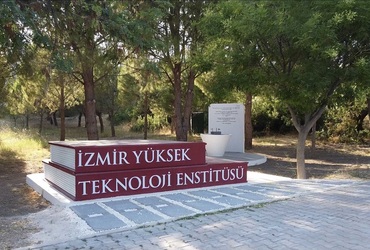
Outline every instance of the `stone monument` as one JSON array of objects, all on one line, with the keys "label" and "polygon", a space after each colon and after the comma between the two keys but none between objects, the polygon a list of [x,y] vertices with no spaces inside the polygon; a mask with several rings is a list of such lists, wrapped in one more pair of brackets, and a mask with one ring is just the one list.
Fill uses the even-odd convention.
[{"label": "stone monument", "polygon": [[219,159],[207,162],[205,151],[205,142],[187,142],[156,140],[100,140],[98,141],[59,141],[49,142],[51,158],[43,161],[45,178],[49,184],[74,201],[88,200],[128,195],[141,194],[202,187],[243,183],[247,182],[247,162],[235,161],[230,161]]},{"label": "stone monument", "polygon": [[244,131],[245,121],[244,112],[245,112],[243,104],[235,103],[222,103],[218,104],[212,104],[209,106],[208,127],[208,134],[216,134],[221,132],[221,134],[231,134],[228,144],[226,148],[226,152],[244,152],[245,129]]}]

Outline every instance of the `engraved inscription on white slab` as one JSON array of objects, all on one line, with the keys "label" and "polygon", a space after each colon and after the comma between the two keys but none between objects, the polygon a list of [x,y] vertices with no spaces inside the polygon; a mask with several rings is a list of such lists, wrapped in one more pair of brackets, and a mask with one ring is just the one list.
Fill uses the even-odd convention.
[{"label": "engraved inscription on white slab", "polygon": [[231,134],[231,137],[226,149],[226,152],[244,152],[244,144],[245,136],[244,127],[245,123],[244,119],[244,105],[237,103],[225,103],[223,104],[211,104],[209,107],[209,114],[208,133],[211,133],[213,131],[221,131],[222,134]]}]

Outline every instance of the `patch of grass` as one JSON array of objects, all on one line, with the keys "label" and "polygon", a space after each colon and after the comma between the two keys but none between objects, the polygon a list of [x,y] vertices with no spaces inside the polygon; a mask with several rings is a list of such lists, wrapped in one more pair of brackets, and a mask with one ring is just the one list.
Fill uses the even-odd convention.
[{"label": "patch of grass", "polygon": [[34,131],[26,130],[22,130],[7,128],[8,127],[4,128],[0,128],[0,140],[1,146],[2,146],[10,148],[15,148],[24,152],[25,152],[29,151],[26,149],[31,148],[46,148],[48,144],[46,140],[33,132]]},{"label": "patch of grass", "polygon": [[[0,173],[14,173],[18,172],[23,173],[33,173],[42,172],[42,160],[50,157],[49,146],[48,141],[60,141],[60,127],[57,127],[48,123],[44,124],[41,134],[38,133],[39,127],[38,120],[31,120],[29,129],[28,130],[11,126],[12,123],[0,120]],[[119,139],[143,139],[143,133],[134,132],[130,131],[127,125],[116,126],[116,136],[111,138],[111,133],[109,123],[105,121],[105,131],[101,134],[99,130],[99,138],[102,139],[112,140]],[[77,121],[75,120],[66,124],[66,140],[87,140],[86,127],[77,127]],[[175,135],[170,133],[170,131],[152,132],[148,133],[148,139],[175,140]],[[193,140],[200,140],[199,137],[195,136],[190,139]]]},{"label": "patch of grass", "polygon": [[0,171],[4,173],[8,173],[23,172],[27,173],[38,172],[39,169],[41,169],[41,161],[45,158],[49,158],[49,153],[47,141],[38,135],[26,130],[22,130],[12,129],[8,127],[0,128]]}]

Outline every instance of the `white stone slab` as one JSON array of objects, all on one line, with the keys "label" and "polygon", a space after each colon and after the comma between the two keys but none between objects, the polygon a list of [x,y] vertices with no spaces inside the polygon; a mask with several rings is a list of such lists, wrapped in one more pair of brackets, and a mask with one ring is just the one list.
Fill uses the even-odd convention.
[{"label": "white stone slab", "polygon": [[225,103],[221,104],[212,104],[209,106],[208,125],[208,133],[211,133],[213,131],[221,131],[222,134],[232,134],[228,144],[226,148],[226,152],[244,152],[244,147],[245,133],[244,129],[245,123],[244,113],[245,113],[243,104],[235,103]]}]

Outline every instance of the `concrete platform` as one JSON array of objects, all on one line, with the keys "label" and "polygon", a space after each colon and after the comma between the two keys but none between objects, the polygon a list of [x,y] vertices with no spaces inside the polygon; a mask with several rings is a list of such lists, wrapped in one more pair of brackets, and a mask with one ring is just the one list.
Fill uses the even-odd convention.
[{"label": "concrete platform", "polygon": [[226,152],[224,156],[221,158],[235,161],[239,161],[248,162],[248,166],[253,166],[262,164],[266,162],[267,160],[266,156],[265,155],[252,153]]}]

